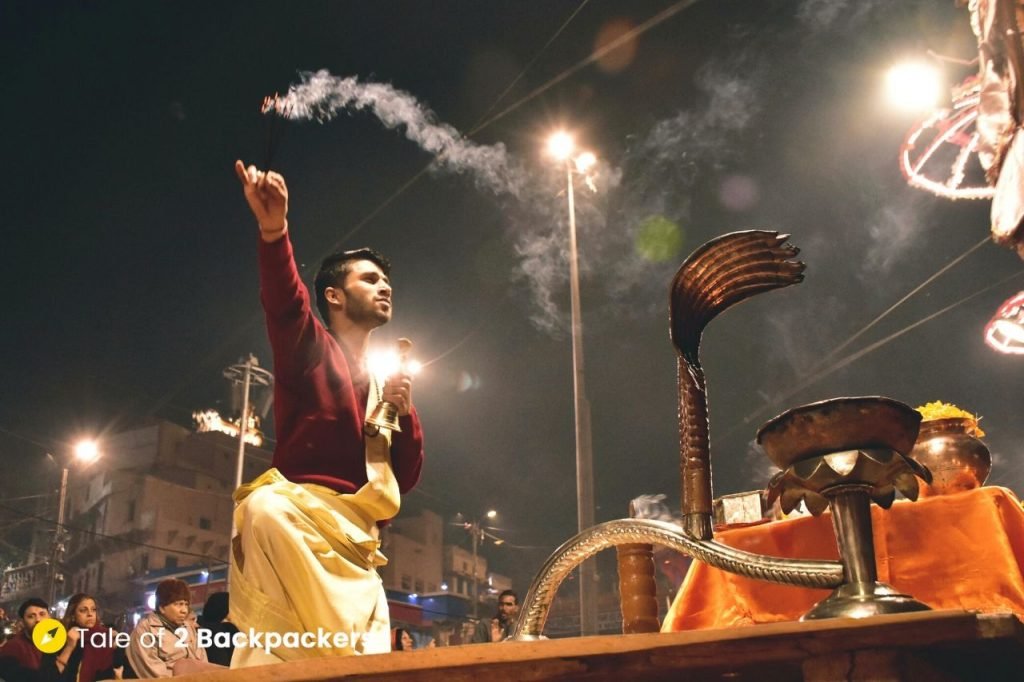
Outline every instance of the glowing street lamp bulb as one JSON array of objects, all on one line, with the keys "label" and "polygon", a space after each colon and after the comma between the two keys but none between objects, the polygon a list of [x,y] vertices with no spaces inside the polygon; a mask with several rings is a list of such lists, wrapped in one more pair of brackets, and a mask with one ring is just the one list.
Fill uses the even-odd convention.
[{"label": "glowing street lamp bulb", "polygon": [[926,64],[912,62],[897,65],[891,68],[886,75],[886,91],[890,102],[898,108],[910,111],[934,109],[938,104],[942,88],[942,80],[938,70]]},{"label": "glowing street lamp bulb", "polygon": [[74,448],[74,454],[76,458],[84,462],[91,462],[98,458],[99,454],[98,444],[93,440],[84,440],[77,443]]},{"label": "glowing street lamp bulb", "polygon": [[575,158],[575,164],[577,171],[581,173],[585,172],[590,168],[595,165],[597,160],[595,155],[591,152],[584,152]]},{"label": "glowing street lamp bulb", "polygon": [[571,155],[575,147],[575,144],[572,136],[565,132],[557,132],[548,139],[548,151],[551,156],[560,161],[568,159]]},{"label": "glowing street lamp bulb", "polygon": [[496,518],[498,514],[496,510],[489,510],[486,515],[488,519],[492,519]]}]

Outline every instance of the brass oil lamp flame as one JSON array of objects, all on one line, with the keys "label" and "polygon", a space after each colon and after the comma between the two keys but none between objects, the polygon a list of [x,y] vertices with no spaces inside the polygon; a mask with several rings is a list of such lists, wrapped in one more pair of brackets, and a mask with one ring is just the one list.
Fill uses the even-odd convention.
[{"label": "brass oil lamp flame", "polygon": [[[366,418],[364,425],[364,433],[368,436],[376,436],[383,427],[393,432],[401,432],[399,421],[398,406],[388,401],[379,400],[371,413]],[[413,344],[408,338],[401,338],[397,340],[398,356],[398,368],[396,374],[401,375],[406,373],[409,353]]]}]

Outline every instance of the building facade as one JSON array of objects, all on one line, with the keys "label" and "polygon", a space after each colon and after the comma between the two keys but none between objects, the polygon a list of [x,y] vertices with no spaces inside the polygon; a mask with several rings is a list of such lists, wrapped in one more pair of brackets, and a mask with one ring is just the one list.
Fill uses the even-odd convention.
[{"label": "building facade", "polygon": [[[465,540],[465,529],[446,524],[440,515],[430,510],[423,510],[416,514],[397,518],[382,533],[382,550],[389,562],[380,572],[388,595],[393,625],[407,627],[419,634],[421,640],[434,639],[440,645],[467,643],[472,635],[477,618],[491,618],[497,610],[496,597],[500,591],[511,587],[510,577],[492,572],[485,556],[460,547],[457,542]],[[473,613],[474,575],[478,608]],[[446,538],[446,528],[452,530]]]},{"label": "building facade", "polygon": [[[238,440],[219,432],[197,433],[168,421],[155,420],[103,439],[101,459],[87,467],[70,470],[65,521],[67,547],[56,571],[58,604],[75,592],[94,594],[107,619],[145,604],[144,584],[150,575],[172,573],[179,568],[213,571],[227,563]],[[49,595],[49,561],[42,570],[38,565],[18,567],[5,573],[0,604],[13,604],[29,596]],[[269,467],[270,452],[247,445],[243,480],[250,480]],[[45,572],[45,585],[28,584]]]}]

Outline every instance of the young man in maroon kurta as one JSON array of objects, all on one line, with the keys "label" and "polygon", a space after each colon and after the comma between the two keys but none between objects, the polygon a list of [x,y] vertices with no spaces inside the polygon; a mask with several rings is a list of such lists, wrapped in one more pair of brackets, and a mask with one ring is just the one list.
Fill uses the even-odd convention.
[{"label": "young man in maroon kurta", "polygon": [[[288,236],[288,192],[283,176],[273,172],[263,173],[238,161],[235,168],[249,205],[258,222],[261,293],[274,359],[276,445],[272,470],[235,492],[239,533],[233,550],[231,610],[240,628],[257,626],[305,630],[351,628],[352,640],[327,656],[387,651],[386,641],[376,642],[389,631],[386,597],[375,567],[382,564],[377,525],[397,514],[399,497],[418,482],[423,460],[422,429],[412,401],[410,376],[394,376],[379,384],[364,364],[371,332],[391,319],[392,299],[388,261],[371,249],[338,253],[325,259],[315,281],[316,302],[327,328],[315,318],[307,289],[302,285]],[[385,429],[364,437],[365,410],[382,399],[398,407],[400,432]],[[250,647],[233,653],[232,668],[300,658],[309,655],[279,647],[264,654]]]},{"label": "young man in maroon kurta", "polygon": [[[262,302],[266,312],[268,332],[273,350],[275,382],[274,408],[277,443],[272,464],[294,483],[317,483],[343,493],[352,493],[367,481],[364,459],[363,428],[369,387],[365,358],[371,331],[389,321],[393,309],[387,261],[368,249],[329,256],[317,277],[317,303],[327,323],[327,329],[317,320],[296,267],[288,235],[287,190],[283,177],[273,172],[265,174],[252,167],[247,171],[239,160],[235,168],[260,228],[259,258]],[[423,460],[423,440],[420,422],[412,403],[410,378],[406,376],[386,382],[382,399],[398,406],[401,431],[392,435],[391,462],[402,493],[408,492],[418,482]]]}]

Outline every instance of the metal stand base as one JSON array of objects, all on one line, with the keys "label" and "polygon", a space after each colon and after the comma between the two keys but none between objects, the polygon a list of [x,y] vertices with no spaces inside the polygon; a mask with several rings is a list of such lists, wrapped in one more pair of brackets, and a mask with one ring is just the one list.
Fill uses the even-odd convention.
[{"label": "metal stand base", "polygon": [[844,583],[834,590],[832,594],[801,617],[801,621],[838,617],[863,618],[879,615],[930,610],[928,606],[878,580],[875,558],[869,494],[872,486],[864,483],[842,483],[821,491],[829,502],[838,547],[844,570]]},{"label": "metal stand base", "polygon": [[874,581],[870,582],[849,583],[842,585],[834,590],[831,595],[817,604],[807,613],[800,618],[801,621],[840,617],[853,618],[864,618],[879,615],[932,610],[928,606],[908,595],[899,593],[892,587],[884,583]]}]

